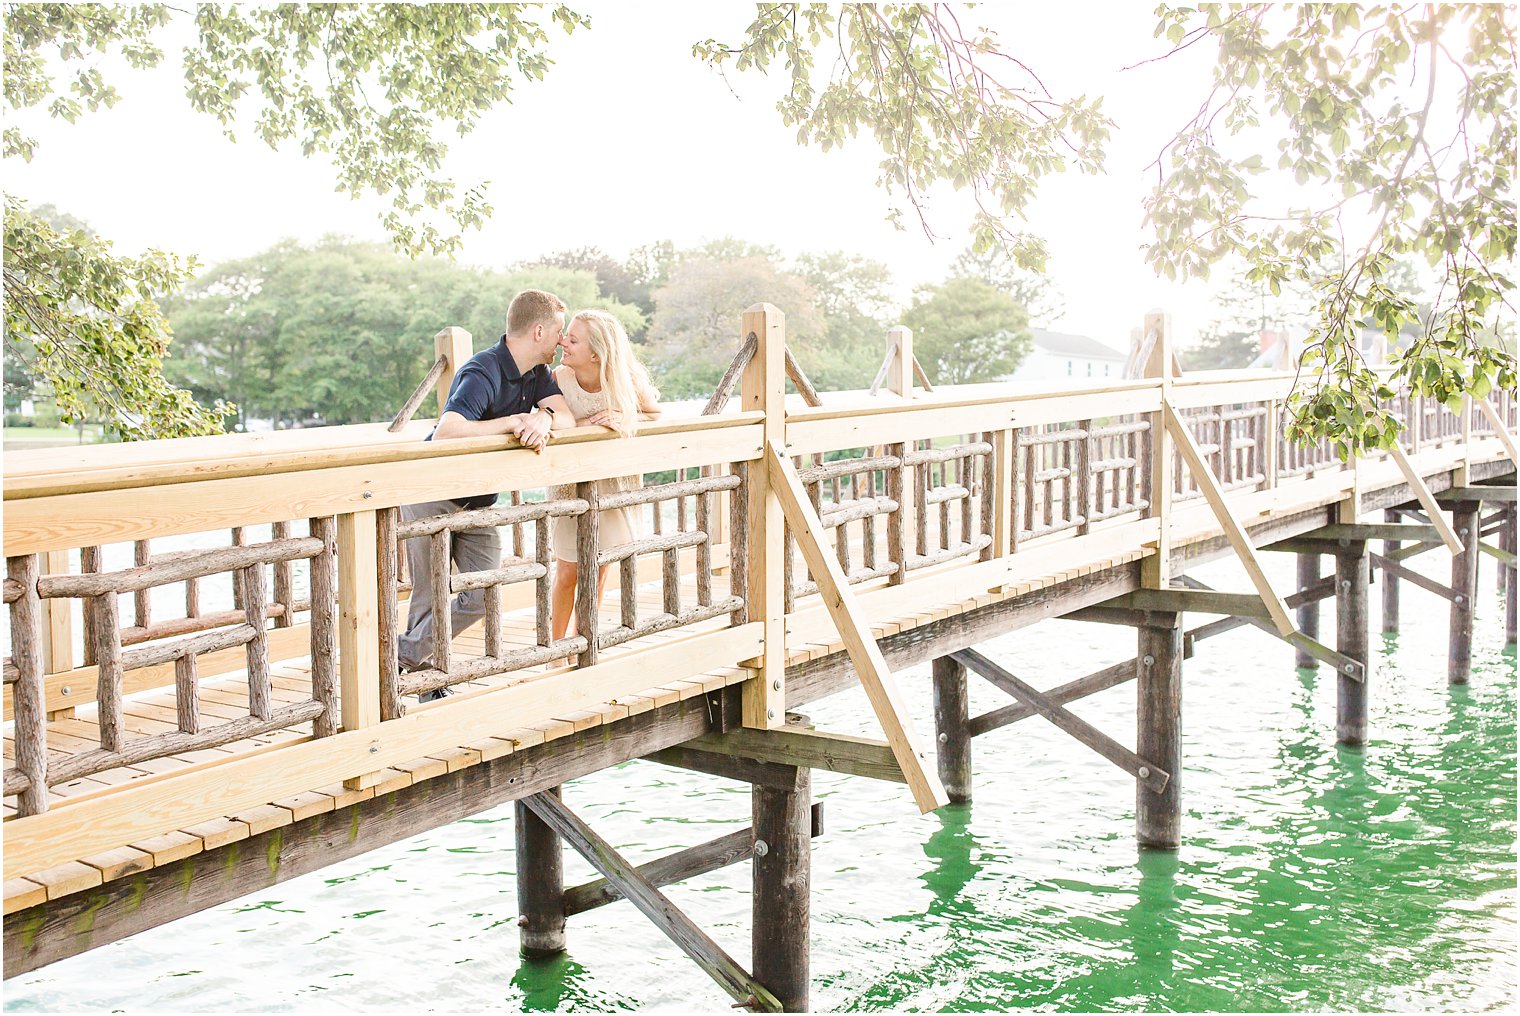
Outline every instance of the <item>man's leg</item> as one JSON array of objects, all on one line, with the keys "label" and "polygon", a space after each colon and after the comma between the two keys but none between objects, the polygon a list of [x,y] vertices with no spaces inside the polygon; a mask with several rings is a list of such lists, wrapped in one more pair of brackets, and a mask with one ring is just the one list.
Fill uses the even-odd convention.
[{"label": "man's leg", "polygon": [[[499,530],[495,527],[455,532],[451,547],[452,559],[460,573],[494,570],[501,566],[502,543]],[[451,631],[456,636],[485,617],[485,589],[465,590],[453,598],[450,611]]]},{"label": "man's leg", "polygon": [[[429,556],[429,538],[422,537],[412,540],[404,541],[412,579],[412,586],[406,631],[398,638],[398,661],[403,670],[421,669],[431,662],[433,617],[432,610],[432,577]],[[400,510],[401,521],[405,522],[459,511],[458,506],[452,501],[435,501],[403,506]]]}]

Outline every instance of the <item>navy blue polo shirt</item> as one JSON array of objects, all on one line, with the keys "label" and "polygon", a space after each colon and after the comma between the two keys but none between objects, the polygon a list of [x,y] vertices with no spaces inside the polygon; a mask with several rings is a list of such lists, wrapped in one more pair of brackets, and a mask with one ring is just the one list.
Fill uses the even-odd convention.
[{"label": "navy blue polo shirt", "polygon": [[[525,373],[520,372],[508,350],[504,335],[501,340],[473,356],[455,375],[444,410],[472,421],[490,420],[527,412],[544,399],[562,393],[548,366],[541,363]],[[496,503],[497,493],[454,499],[465,509],[488,507]]]}]

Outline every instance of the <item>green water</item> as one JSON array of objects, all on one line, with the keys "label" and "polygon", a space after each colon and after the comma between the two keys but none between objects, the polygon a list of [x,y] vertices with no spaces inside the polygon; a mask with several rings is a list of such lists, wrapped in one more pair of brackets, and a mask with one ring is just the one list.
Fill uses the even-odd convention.
[{"label": "green water", "polygon": [[[1485,561],[1470,686],[1445,684],[1446,608],[1441,601],[1405,584],[1403,632],[1374,640],[1372,740],[1364,750],[1334,746],[1335,680],[1327,670],[1295,671],[1288,648],[1250,629],[1206,642],[1185,666],[1184,847],[1179,853],[1139,853],[1133,844],[1134,784],[1122,772],[1037,719],[975,741],[975,803],[919,817],[903,787],[823,774],[814,780],[827,820],[813,853],[812,977],[814,1009],[1144,1011],[1501,1010],[1516,1004],[1516,655],[1502,645],[1502,610]],[[726,1011],[730,1000],[638,914],[621,903],[570,920],[568,954],[555,962],[524,964],[516,954],[513,831],[508,806],[6,983],[6,1009],[20,1011],[597,1011],[635,1009]],[[748,792],[736,784],[634,762],[567,787],[565,800],[636,863],[748,824]],[[986,644],[989,656],[1040,685],[1052,685],[1134,654],[1133,634],[1108,626],[1053,622]],[[668,895],[743,964],[750,951],[748,873],[743,865],[668,889]],[[1077,713],[1124,741],[1132,741],[1134,699],[1130,685],[1077,704]],[[871,733],[864,697],[852,692],[807,708],[820,727]],[[930,727],[926,667],[903,673],[921,730]],[[997,691],[975,682],[974,712],[1004,703]],[[566,856],[567,882],[593,877],[577,857]],[[1226,568],[1201,570],[1224,587],[1245,588]],[[1275,562],[1283,586],[1292,563]]]}]

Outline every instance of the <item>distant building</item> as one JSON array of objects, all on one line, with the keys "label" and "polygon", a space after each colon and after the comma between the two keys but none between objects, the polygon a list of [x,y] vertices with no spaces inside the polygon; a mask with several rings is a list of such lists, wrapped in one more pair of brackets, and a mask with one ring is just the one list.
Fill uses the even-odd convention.
[{"label": "distant building", "polygon": [[1053,332],[1044,329],[1032,328],[1032,349],[1007,381],[1052,381],[1065,379],[1084,380],[1094,378],[1122,378],[1127,355],[1096,340],[1085,336]]}]

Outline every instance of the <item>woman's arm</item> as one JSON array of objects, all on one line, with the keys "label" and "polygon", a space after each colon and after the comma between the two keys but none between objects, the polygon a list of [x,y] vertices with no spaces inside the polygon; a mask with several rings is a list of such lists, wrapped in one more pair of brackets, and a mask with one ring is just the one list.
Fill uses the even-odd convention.
[{"label": "woman's arm", "polygon": [[658,401],[657,393],[646,383],[642,383],[637,386],[637,394],[639,405],[640,418],[644,420],[656,420],[663,414],[663,409]]}]

